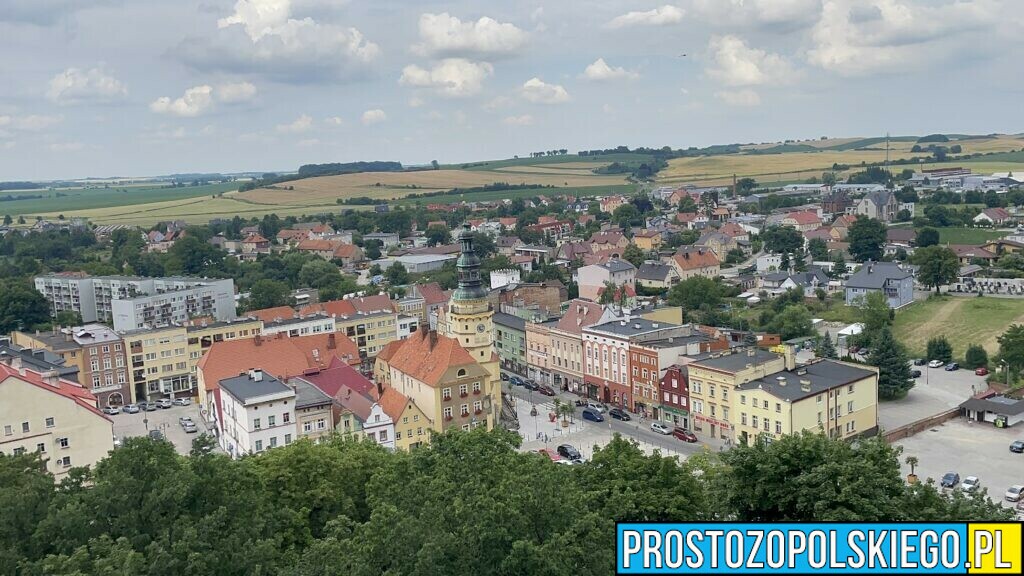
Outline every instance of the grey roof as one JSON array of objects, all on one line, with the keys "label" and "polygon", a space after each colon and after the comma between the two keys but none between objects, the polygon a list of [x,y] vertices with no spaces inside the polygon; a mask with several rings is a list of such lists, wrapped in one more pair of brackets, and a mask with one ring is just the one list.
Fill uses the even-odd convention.
[{"label": "grey roof", "polygon": [[495,324],[525,332],[525,320],[521,318],[506,313],[496,312],[493,317],[493,321]]},{"label": "grey roof", "polygon": [[993,396],[985,399],[975,398],[969,399],[961,404],[960,407],[969,410],[990,412],[1010,416],[1024,413],[1024,400],[1019,400],[1010,398],[1003,396]]},{"label": "grey roof", "polygon": [[6,337],[0,337],[0,357],[19,357],[23,364],[39,372],[54,370],[63,378],[77,382],[77,377],[79,370],[76,365],[67,366],[62,356],[43,348],[31,349],[15,345]]},{"label": "grey roof", "polygon": [[314,385],[300,378],[297,378],[292,381],[295,386],[296,397],[295,406],[300,409],[315,406],[331,404],[333,399],[327,395]]},{"label": "grey roof", "polygon": [[617,259],[611,259],[604,263],[598,265],[613,273],[619,272],[623,272],[632,270],[636,270],[636,267],[631,263],[625,260]]},{"label": "grey roof", "polygon": [[866,193],[864,199],[871,201],[876,206],[882,206],[889,203],[890,199],[892,196],[892,192],[888,190],[873,190]]},{"label": "grey roof", "polygon": [[261,380],[253,380],[246,374],[220,380],[219,386],[241,402],[245,402],[250,399],[285,392],[292,392],[291,388],[263,371]]},{"label": "grey roof", "polygon": [[642,280],[652,280],[665,281],[668,277],[672,270],[671,266],[663,263],[646,262],[637,270],[636,278]]},{"label": "grey roof", "polygon": [[623,319],[617,319],[601,324],[593,325],[584,329],[586,331],[602,332],[622,336],[631,336],[671,328],[676,328],[680,326],[673,323],[654,321],[638,317],[627,320]]},{"label": "grey roof", "polygon": [[853,288],[881,289],[888,280],[902,280],[913,276],[912,272],[895,263],[887,262],[865,262],[857,272],[850,276],[846,283],[846,287]]},{"label": "grey roof", "polygon": [[754,354],[748,356],[748,352],[751,348],[736,353],[703,359],[696,363],[697,365],[721,371],[733,373],[743,370],[749,364],[758,364],[778,359],[780,355],[758,348],[753,348]]},{"label": "grey roof", "polygon": [[808,397],[815,396],[831,389],[844,386],[870,377],[876,373],[872,370],[841,363],[833,360],[823,360],[798,368],[794,371],[782,371],[767,375],[763,378],[745,383],[737,387],[738,390],[763,390],[778,398],[794,402]]}]

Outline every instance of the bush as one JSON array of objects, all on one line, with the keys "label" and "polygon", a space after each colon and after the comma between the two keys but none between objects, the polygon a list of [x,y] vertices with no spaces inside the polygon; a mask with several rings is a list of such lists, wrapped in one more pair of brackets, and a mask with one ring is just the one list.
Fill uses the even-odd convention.
[{"label": "bush", "polygon": [[982,346],[975,344],[970,344],[965,353],[964,365],[966,368],[973,369],[987,366],[988,362],[988,358],[986,350]]},{"label": "bush", "polygon": [[952,361],[953,352],[952,347],[945,337],[940,336],[929,340],[927,344],[927,359],[932,360],[940,360],[947,364]]}]

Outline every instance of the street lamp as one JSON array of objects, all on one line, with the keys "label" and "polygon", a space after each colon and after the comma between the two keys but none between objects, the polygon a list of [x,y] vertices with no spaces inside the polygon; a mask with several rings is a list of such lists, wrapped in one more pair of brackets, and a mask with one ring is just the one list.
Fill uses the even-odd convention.
[{"label": "street lamp", "polygon": [[1006,384],[1008,390],[1009,388],[1009,381],[1010,373],[1008,363],[1005,359],[1001,359],[1000,361],[1000,365],[1002,365],[1006,374]]}]

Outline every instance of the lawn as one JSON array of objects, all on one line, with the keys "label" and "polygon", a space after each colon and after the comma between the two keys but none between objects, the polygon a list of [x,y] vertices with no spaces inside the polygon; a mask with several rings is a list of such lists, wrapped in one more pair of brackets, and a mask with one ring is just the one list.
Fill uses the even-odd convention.
[{"label": "lawn", "polygon": [[981,297],[959,297],[945,296],[916,302],[898,311],[895,320],[894,332],[898,340],[904,344],[912,355],[921,356],[925,353],[927,339],[938,336],[945,336],[953,346],[954,357],[962,359],[968,345],[981,344],[991,356],[999,350],[996,339],[1013,323],[1024,323],[1024,299]]},{"label": "lawn", "polygon": [[975,245],[1006,236],[1008,232],[983,228],[938,228],[940,239],[940,243],[961,244]]},{"label": "lawn", "polygon": [[202,197],[211,197],[215,194],[238,189],[238,183],[230,182],[221,184],[213,184],[193,187],[171,188],[159,186],[115,187],[107,189],[100,188],[90,189],[43,190],[14,194],[14,196],[35,195],[40,194],[45,197],[0,202],[0,214],[35,216],[39,214],[51,214],[64,213],[70,217],[74,211],[145,204]]}]

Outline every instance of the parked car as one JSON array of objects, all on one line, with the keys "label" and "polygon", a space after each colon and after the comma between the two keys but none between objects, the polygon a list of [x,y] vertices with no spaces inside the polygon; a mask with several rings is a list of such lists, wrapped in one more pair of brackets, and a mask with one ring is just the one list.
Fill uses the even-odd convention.
[{"label": "parked car", "polygon": [[172,401],[173,406],[187,406],[191,404],[191,399],[186,397],[182,398],[177,398]]},{"label": "parked car", "polygon": [[601,403],[595,400],[590,400],[588,399],[585,404],[585,407],[595,410],[599,412],[603,413],[608,411],[608,407]]},{"label": "parked car", "polygon": [[140,409],[138,405],[134,404],[127,404],[122,407],[122,412],[128,414],[132,414],[139,413]]},{"label": "parked car", "polygon": [[1011,443],[1009,447],[1009,451],[1016,453],[1024,453],[1024,440],[1016,440]]},{"label": "parked car", "polygon": [[156,402],[156,406],[161,409],[168,409],[172,407],[172,403],[170,399],[161,399]]},{"label": "parked car", "polygon": [[918,378],[922,375],[922,371],[920,370],[911,370],[910,374],[912,378]]},{"label": "parked car", "polygon": [[967,476],[961,484],[961,490],[966,492],[970,492],[976,490],[980,485],[980,481],[977,477],[973,476]]},{"label": "parked car", "polygon": [[582,410],[582,415],[583,419],[595,422],[603,422],[604,418],[601,412],[592,408],[587,407]]},{"label": "parked car", "polygon": [[510,379],[508,374],[504,372],[501,372],[500,375],[500,379],[503,381],[509,381],[509,379]]},{"label": "parked car", "polygon": [[980,367],[975,370],[975,375],[980,376],[985,376],[989,374],[989,370],[985,367]]},{"label": "parked car", "polygon": [[630,421],[631,419],[630,415],[624,410],[620,408],[616,407],[608,411],[609,416],[615,419],[623,421]]},{"label": "parked car", "polygon": [[1014,485],[1008,488],[1004,496],[1006,501],[1015,502],[1019,502],[1024,495],[1024,485]]},{"label": "parked car", "polygon": [[187,434],[197,433],[198,429],[194,423],[190,421],[182,427]]},{"label": "parked car", "polygon": [[536,450],[536,453],[543,455],[550,459],[552,462],[556,462],[564,460],[556,452],[546,448]]},{"label": "parked car", "polygon": [[528,390],[535,391],[539,390],[539,385],[533,380],[528,379],[524,380],[522,386]]},{"label": "parked car", "polygon": [[538,384],[537,391],[541,394],[547,396],[552,397],[556,395],[555,391],[549,386],[544,384]]},{"label": "parked car", "polygon": [[945,363],[941,360],[936,360],[929,361],[928,366],[931,368],[937,368],[942,367]]},{"label": "parked car", "polygon": [[918,358],[913,361],[913,365],[918,366],[922,366],[926,364],[926,360],[922,358]]},{"label": "parked car", "polygon": [[672,435],[678,439],[682,440],[689,443],[696,443],[698,440],[696,436],[691,432],[684,428],[679,427],[675,427],[672,433]]},{"label": "parked car", "polygon": [[179,424],[183,427],[189,424],[194,424],[190,416],[183,416],[183,417],[179,417]]},{"label": "parked car", "polygon": [[139,408],[143,411],[150,412],[158,410],[156,402],[143,402],[139,404]]},{"label": "parked car", "polygon": [[163,440],[165,435],[159,430],[150,430],[148,434],[149,438],[155,440]]},{"label": "parked car", "polygon": [[650,429],[658,434],[669,435],[673,433],[673,428],[666,424],[658,421],[655,421],[650,423]]},{"label": "parked car", "polygon": [[115,406],[109,406],[102,408],[102,413],[109,415],[115,415],[120,413],[120,408]]},{"label": "parked car", "polygon": [[578,450],[573,446],[568,444],[564,444],[558,446],[556,450],[559,455],[569,460],[577,461],[582,460],[582,456]]},{"label": "parked car", "polygon": [[523,384],[523,380],[519,377],[514,375],[509,377],[509,381],[510,385],[515,386],[522,386]]},{"label": "parked car", "polygon": [[960,477],[958,473],[954,472],[947,472],[940,481],[940,486],[946,488],[954,488],[960,484]]},{"label": "parked car", "polygon": [[952,363],[947,364],[944,369],[946,371],[955,371],[959,369],[959,365],[955,362],[950,362]]}]

